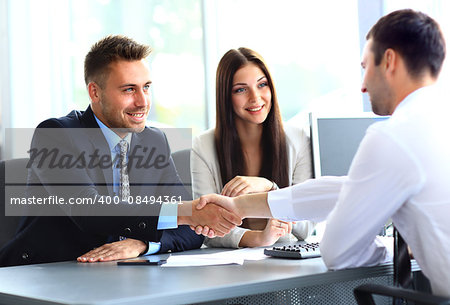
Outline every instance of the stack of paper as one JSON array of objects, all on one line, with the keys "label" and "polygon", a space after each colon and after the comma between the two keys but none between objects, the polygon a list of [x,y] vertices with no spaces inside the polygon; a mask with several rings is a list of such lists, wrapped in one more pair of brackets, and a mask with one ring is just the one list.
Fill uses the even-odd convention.
[{"label": "stack of paper", "polygon": [[216,253],[210,254],[188,255],[173,255],[168,258],[166,264],[162,265],[162,267],[171,267],[194,266],[223,265],[232,264],[237,264],[242,265],[245,260],[259,260],[267,257],[262,253],[264,249],[258,248],[253,249],[249,248],[231,251],[224,251]]}]

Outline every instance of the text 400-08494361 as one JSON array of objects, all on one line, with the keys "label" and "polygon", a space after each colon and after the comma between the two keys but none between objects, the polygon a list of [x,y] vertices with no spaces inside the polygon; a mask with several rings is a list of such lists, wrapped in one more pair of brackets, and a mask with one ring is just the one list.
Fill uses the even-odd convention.
[{"label": "text 400-08494361", "polygon": [[[182,196],[129,196],[127,200],[129,204],[145,205],[152,204],[182,204],[181,199],[182,201]],[[98,203],[103,205],[114,204],[118,204],[121,202],[119,196],[100,196],[97,201]]]}]

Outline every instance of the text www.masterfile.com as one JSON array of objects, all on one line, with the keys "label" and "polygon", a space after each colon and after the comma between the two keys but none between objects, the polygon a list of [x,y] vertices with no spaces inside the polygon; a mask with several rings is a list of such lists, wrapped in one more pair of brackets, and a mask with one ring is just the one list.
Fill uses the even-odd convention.
[{"label": "text www.masterfile.com", "polygon": [[97,205],[95,204],[104,205],[111,205],[124,203],[141,205],[166,204],[182,204],[181,200],[181,196],[129,196],[127,200],[123,200],[118,196],[106,196],[96,195],[92,197],[83,198],[79,197],[74,197],[66,198],[55,195],[51,195],[44,197],[37,196],[23,197],[10,197],[10,205]]}]

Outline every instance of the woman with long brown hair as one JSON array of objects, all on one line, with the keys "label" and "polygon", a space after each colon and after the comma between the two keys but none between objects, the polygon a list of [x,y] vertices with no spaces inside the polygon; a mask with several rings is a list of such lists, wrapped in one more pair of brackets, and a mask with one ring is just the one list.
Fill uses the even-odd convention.
[{"label": "woman with long brown hair", "polygon": [[[279,187],[284,187],[301,182],[311,177],[312,170],[309,138],[303,130],[287,125],[283,127],[274,85],[269,71],[262,57],[253,50],[246,48],[229,50],[222,58],[218,65],[216,77],[216,128],[207,131],[194,139],[191,157],[191,164],[194,198],[211,193],[220,193],[227,196],[236,196],[249,193],[270,191]],[[216,247],[244,247],[267,246],[276,242],[279,238],[292,232],[297,238],[304,239],[313,230],[312,222],[306,221],[293,224],[273,219],[245,219],[242,225],[223,238],[206,238],[205,245]]]}]

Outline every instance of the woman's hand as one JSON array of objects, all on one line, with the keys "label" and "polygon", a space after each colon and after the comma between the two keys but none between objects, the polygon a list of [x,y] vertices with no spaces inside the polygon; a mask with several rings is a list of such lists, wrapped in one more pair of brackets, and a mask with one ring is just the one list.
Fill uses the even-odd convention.
[{"label": "woman's hand", "polygon": [[263,231],[249,231],[245,232],[239,244],[240,247],[257,247],[270,246],[277,242],[280,237],[285,235],[291,233],[292,229],[292,222],[286,222],[275,219],[269,219],[267,225]]},{"label": "woman's hand", "polygon": [[278,239],[286,234],[290,234],[292,230],[292,223],[279,220],[275,219],[269,219],[269,220],[265,228],[262,232],[261,239],[260,241],[261,245],[259,246],[268,246],[273,245],[276,241],[277,243]]},{"label": "woman's hand", "polygon": [[222,190],[221,195],[231,197],[235,197],[241,195],[250,193],[265,192],[270,191],[274,183],[265,178],[249,176],[236,176],[227,183]]}]

